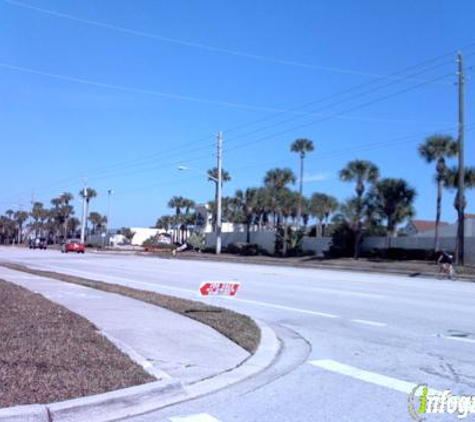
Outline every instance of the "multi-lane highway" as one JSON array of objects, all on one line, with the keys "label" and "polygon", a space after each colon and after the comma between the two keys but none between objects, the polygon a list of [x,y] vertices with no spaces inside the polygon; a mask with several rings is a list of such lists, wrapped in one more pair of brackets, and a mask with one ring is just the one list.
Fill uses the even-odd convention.
[{"label": "multi-lane highway", "polygon": [[[135,422],[170,421],[202,422],[263,421],[409,421],[408,402],[409,392],[417,383],[425,383],[432,389],[440,391],[450,388],[454,394],[475,395],[475,283],[446,281],[368,273],[235,264],[110,254],[88,253],[84,255],[64,255],[56,251],[35,251],[13,248],[0,248],[0,259],[112,283],[122,284],[187,298],[199,299],[198,289],[202,281],[238,281],[242,284],[238,296],[218,303],[267,322],[288,342],[282,362],[273,371],[216,394],[131,419]],[[427,421],[456,420],[455,415],[426,415]]]}]

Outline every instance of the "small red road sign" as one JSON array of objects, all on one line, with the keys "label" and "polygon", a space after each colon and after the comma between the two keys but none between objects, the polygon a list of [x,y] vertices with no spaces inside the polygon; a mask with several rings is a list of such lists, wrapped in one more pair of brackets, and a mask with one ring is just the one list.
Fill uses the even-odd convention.
[{"label": "small red road sign", "polygon": [[203,282],[200,288],[200,292],[202,296],[220,295],[223,296],[234,296],[237,294],[240,284],[239,282]]}]

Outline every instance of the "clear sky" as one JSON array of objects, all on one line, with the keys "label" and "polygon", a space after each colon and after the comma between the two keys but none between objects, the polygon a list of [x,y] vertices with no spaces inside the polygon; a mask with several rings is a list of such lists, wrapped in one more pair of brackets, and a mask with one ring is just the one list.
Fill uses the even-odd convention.
[{"label": "clear sky", "polygon": [[[304,193],[325,192],[343,200],[353,195],[354,186],[338,181],[338,172],[350,159],[369,159],[379,166],[382,176],[404,178],[419,191],[416,204],[417,218],[434,219],[436,190],[433,180],[434,165],[428,165],[417,156],[417,145],[433,132],[457,135],[457,50],[463,51],[466,71],[466,165],[474,165],[475,47],[475,4],[472,0],[324,1],[302,0],[269,1],[175,0],[0,0],[0,136],[2,148],[0,195],[0,210],[29,208],[32,197],[48,205],[51,198],[67,190],[77,195],[85,179],[100,195],[91,202],[90,210],[106,214],[108,189],[113,189],[111,226],[152,226],[160,215],[171,212],[166,203],[174,195],[181,195],[202,203],[213,198],[213,183],[206,181],[205,171],[215,165],[215,133],[223,130],[224,146],[224,168],[232,174],[232,181],[225,186],[224,195],[232,195],[236,189],[260,185],[268,168],[287,166],[298,171],[298,155],[288,152],[292,140],[303,137],[313,140],[317,149],[306,158]],[[445,193],[442,220],[455,221],[453,193]],[[469,191],[467,212],[475,211],[475,194]],[[177,165],[187,165],[191,170],[178,172]]]}]

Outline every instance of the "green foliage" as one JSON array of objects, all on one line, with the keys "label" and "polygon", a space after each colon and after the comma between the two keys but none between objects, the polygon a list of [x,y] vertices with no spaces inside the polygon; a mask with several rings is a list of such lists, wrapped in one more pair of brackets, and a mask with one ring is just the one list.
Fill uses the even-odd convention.
[{"label": "green foliage", "polygon": [[238,243],[232,243],[227,246],[226,251],[228,253],[241,255],[246,256],[255,256],[259,254],[260,250],[259,246],[257,244],[253,244],[237,242]]},{"label": "green foliage", "polygon": [[201,251],[205,249],[206,246],[205,241],[205,233],[193,232],[187,240],[187,244],[191,246],[193,250],[197,250]]},{"label": "green foliage", "polygon": [[[278,225],[276,232],[275,245],[275,249],[274,253],[279,256],[298,256],[302,255],[303,251],[302,246],[303,244],[304,230],[300,229],[294,229],[289,226]],[[286,247],[284,250],[284,239],[286,242]]]},{"label": "green foliage", "polygon": [[346,221],[342,221],[335,226],[332,234],[332,238],[329,253],[329,255],[334,258],[341,257],[354,257],[355,248],[356,234],[355,232]]}]

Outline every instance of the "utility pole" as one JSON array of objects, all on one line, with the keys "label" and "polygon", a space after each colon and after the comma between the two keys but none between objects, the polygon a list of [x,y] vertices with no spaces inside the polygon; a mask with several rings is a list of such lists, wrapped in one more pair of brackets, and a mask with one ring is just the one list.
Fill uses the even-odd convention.
[{"label": "utility pole", "polygon": [[86,203],[87,197],[87,179],[85,176],[83,184],[83,201],[82,214],[81,235],[81,243],[85,243],[85,238],[86,218],[87,218],[86,213],[87,201]]},{"label": "utility pole", "polygon": [[222,132],[218,132],[217,137],[217,166],[218,170],[217,185],[217,202],[216,233],[216,254],[221,254],[221,245],[222,213]]},{"label": "utility pole", "polygon": [[458,265],[464,265],[464,210],[465,206],[464,183],[465,176],[464,155],[464,86],[463,63],[463,56],[459,51],[458,56],[458,76],[459,118],[458,149],[458,190],[457,194],[458,210],[457,250],[457,259],[456,261]]}]

